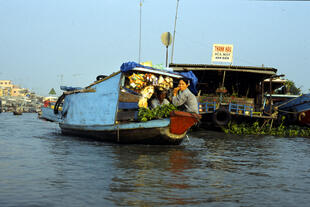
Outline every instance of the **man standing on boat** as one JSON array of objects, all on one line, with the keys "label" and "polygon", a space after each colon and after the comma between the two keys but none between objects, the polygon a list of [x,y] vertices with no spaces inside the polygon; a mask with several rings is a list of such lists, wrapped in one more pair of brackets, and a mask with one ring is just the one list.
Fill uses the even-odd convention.
[{"label": "man standing on boat", "polygon": [[186,84],[185,80],[183,79],[179,81],[178,87],[174,88],[173,92],[172,103],[176,106],[180,106],[183,111],[194,113],[199,113],[198,110],[198,104],[197,99],[193,93],[188,89],[189,84]]}]

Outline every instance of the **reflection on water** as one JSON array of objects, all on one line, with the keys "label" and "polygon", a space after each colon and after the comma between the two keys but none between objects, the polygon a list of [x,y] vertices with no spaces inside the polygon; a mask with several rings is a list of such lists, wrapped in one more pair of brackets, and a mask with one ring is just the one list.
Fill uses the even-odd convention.
[{"label": "reflection on water", "polygon": [[120,145],[61,135],[59,128],[55,123],[38,120],[35,114],[24,114],[18,117],[4,112],[0,117],[0,206],[207,206],[308,206],[310,189],[310,139],[304,138],[247,137],[231,136],[216,132],[197,131],[190,134],[189,139],[179,146],[127,145]]},{"label": "reflection on water", "polygon": [[[115,164],[117,169],[123,169],[113,177],[113,182],[110,186],[111,192],[126,192],[132,194],[132,196],[121,199],[119,198],[119,194],[115,194],[111,199],[118,205],[130,205],[135,204],[144,205],[148,204],[152,206],[162,204],[164,199],[167,203],[182,204],[186,204],[185,196],[173,191],[184,191],[195,187],[194,183],[187,182],[190,178],[190,172],[185,172],[193,168],[192,158],[196,156],[196,152],[188,152],[184,151],[184,147],[149,146],[142,148],[138,145],[136,146],[122,146],[115,148],[115,152],[118,156],[117,161]],[[131,156],[129,156],[128,151]]]}]

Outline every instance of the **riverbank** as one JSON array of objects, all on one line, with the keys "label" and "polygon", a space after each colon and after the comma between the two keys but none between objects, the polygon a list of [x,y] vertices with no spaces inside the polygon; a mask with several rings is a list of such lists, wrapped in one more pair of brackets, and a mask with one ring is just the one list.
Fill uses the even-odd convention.
[{"label": "riverbank", "polygon": [[26,96],[19,96],[15,97],[11,96],[4,96],[0,97],[0,111],[3,112],[13,112],[17,110],[21,110],[22,113],[26,113],[28,112],[33,113],[38,112],[43,105],[43,98],[45,97],[33,95],[28,97]]}]

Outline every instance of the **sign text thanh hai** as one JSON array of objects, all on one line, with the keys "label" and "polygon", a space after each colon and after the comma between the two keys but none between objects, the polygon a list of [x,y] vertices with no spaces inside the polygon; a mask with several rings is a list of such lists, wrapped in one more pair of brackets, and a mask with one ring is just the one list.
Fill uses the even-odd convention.
[{"label": "sign text thanh hai", "polygon": [[228,62],[232,63],[233,61],[233,45],[229,44],[213,44],[212,60],[210,61],[215,62]]}]

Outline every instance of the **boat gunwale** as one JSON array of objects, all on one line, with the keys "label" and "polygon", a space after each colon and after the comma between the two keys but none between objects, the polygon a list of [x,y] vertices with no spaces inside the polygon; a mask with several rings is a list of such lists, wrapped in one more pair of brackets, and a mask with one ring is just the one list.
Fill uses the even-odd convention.
[{"label": "boat gunwale", "polygon": [[[170,118],[166,118],[164,119],[158,119],[145,122],[131,122],[118,124],[110,125],[77,125],[71,124],[59,123],[60,127],[72,129],[83,130],[87,131],[91,130],[94,131],[108,131],[123,130],[138,129],[155,128],[159,128],[166,127],[170,125]],[[164,123],[160,125],[156,125],[152,126],[151,124],[153,123],[157,123],[158,122],[162,122]],[[138,126],[140,125],[140,127],[130,127],[132,128],[129,127],[133,125],[137,125]],[[150,124],[150,126],[149,126],[145,124]],[[147,126],[142,126],[145,125]]]}]

